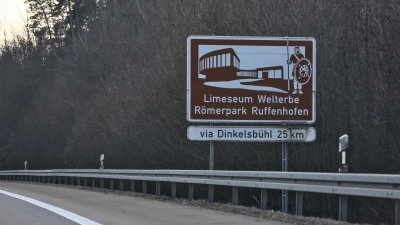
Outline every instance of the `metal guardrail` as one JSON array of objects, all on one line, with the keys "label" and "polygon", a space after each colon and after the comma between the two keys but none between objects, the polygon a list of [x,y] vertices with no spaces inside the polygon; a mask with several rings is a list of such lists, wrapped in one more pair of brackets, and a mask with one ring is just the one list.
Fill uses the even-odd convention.
[{"label": "metal guardrail", "polygon": [[400,175],[370,174],[319,173],[287,172],[236,171],[184,170],[127,170],[105,169],[68,169],[64,170],[26,170],[0,171],[0,180],[13,180],[50,183],[68,184],[68,178],[70,178],[70,184],[74,184],[74,178],[80,187],[82,178],[84,182],[83,185],[87,186],[89,177],[92,179],[92,185],[95,185],[95,179],[100,179],[100,188],[104,188],[104,179],[110,179],[110,189],[113,189],[114,180],[120,180],[119,187],[123,191],[124,180],[130,180],[131,191],[134,191],[134,181],[142,181],[143,193],[147,193],[147,182],[156,182],[156,195],[160,195],[161,186],[161,182],[167,182],[171,183],[171,198],[176,198],[176,183],[185,183],[189,184],[188,191],[188,199],[193,200],[194,184],[198,184],[209,185],[208,201],[213,203],[214,197],[213,186],[230,186],[233,188],[232,195],[232,204],[238,205],[238,187],[260,188],[261,192],[261,197],[260,208],[266,211],[267,201],[267,189],[287,190],[296,192],[296,215],[302,215],[303,209],[303,192],[309,192],[331,194],[339,195],[339,221],[346,221],[347,217],[347,196],[360,196],[393,199],[395,203],[395,224],[400,225]]}]

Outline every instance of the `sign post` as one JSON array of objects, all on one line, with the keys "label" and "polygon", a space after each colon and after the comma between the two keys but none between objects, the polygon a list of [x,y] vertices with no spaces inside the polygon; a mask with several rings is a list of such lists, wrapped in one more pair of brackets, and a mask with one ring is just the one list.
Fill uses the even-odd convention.
[{"label": "sign post", "polygon": [[[276,37],[231,37],[209,36],[190,36],[187,41],[187,121],[197,123],[210,123],[210,127],[198,126],[189,126],[187,135],[189,140],[210,141],[210,160],[209,169],[214,170],[214,141],[272,142],[282,142],[282,171],[288,171],[288,161],[287,142],[310,142],[315,140],[316,132],[314,128],[308,127],[251,127],[224,126],[220,127],[212,126],[212,123],[255,123],[295,125],[314,124],[316,116],[316,43],[314,38]],[[282,211],[287,213],[287,190],[283,190],[282,195]],[[209,186],[209,202],[213,195]]]},{"label": "sign post", "polygon": [[[210,144],[209,161],[209,170],[214,170],[214,143],[211,139]],[[208,196],[208,202],[211,203],[214,201],[214,185],[209,185]],[[212,125],[214,124],[210,123],[210,127],[214,126]]]},{"label": "sign post", "polygon": [[[287,144],[286,142],[282,142],[282,172],[287,172],[288,170],[288,159]],[[288,213],[288,191],[286,190],[282,190],[282,212]]]},{"label": "sign post", "polygon": [[27,170],[27,161],[25,161],[24,164],[24,169]]}]

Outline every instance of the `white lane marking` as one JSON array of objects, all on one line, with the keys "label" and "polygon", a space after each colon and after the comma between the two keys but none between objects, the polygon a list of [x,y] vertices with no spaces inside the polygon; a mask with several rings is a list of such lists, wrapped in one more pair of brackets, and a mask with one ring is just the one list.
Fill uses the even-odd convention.
[{"label": "white lane marking", "polygon": [[37,200],[5,191],[1,190],[0,189],[0,193],[19,199],[25,201],[43,208],[53,212],[60,215],[81,225],[103,225],[101,224],[83,217],[71,212],[65,210]]},{"label": "white lane marking", "polygon": [[261,86],[244,84],[247,83],[261,80],[265,80],[263,79],[239,79],[241,80],[222,81],[208,82],[204,82],[204,85],[221,88],[234,89],[241,89],[259,91],[277,92],[280,93],[288,93],[288,92],[277,88],[266,86]]}]

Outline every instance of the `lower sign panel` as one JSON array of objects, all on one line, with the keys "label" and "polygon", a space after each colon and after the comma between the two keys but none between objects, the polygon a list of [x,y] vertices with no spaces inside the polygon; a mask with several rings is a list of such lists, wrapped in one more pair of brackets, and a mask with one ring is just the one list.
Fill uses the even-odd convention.
[{"label": "lower sign panel", "polygon": [[227,141],[250,142],[311,142],[315,141],[316,137],[316,132],[315,128],[311,127],[244,127],[240,126],[236,127],[234,126],[223,126],[219,127],[215,126],[190,126],[187,131],[187,136],[189,140],[202,141]]}]

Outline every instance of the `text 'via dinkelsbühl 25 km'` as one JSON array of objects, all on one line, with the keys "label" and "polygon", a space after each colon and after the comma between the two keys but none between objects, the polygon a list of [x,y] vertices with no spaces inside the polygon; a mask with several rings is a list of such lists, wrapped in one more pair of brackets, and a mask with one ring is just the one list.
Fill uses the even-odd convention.
[{"label": "text 'via dinkelsb\u00fchl 25 km'", "polygon": [[188,129],[188,137],[190,140],[205,141],[215,140],[216,141],[253,141],[257,142],[274,141],[302,141],[307,142],[314,141],[315,137],[315,128],[290,127],[286,128],[272,127],[228,127],[215,127],[201,126],[190,126]]}]

